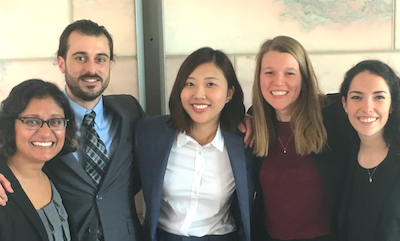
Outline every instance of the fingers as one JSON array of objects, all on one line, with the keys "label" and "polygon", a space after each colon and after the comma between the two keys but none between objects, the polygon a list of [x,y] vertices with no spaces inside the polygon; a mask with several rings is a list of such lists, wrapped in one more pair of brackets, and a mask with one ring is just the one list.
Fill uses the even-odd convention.
[{"label": "fingers", "polygon": [[12,193],[14,192],[9,181],[3,176],[5,175],[0,174],[0,205],[5,206],[7,201],[8,201],[8,198],[6,194],[6,191],[10,193]]}]

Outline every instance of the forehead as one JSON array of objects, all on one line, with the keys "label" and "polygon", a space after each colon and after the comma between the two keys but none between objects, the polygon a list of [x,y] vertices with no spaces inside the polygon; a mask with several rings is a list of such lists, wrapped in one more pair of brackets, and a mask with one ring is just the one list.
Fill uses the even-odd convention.
[{"label": "forehead", "polygon": [[365,71],[356,75],[353,79],[350,84],[349,91],[357,91],[355,90],[362,91],[368,93],[368,92],[383,91],[389,92],[389,87],[385,79],[382,77],[378,75],[371,73],[367,71]]},{"label": "forehead", "polygon": [[35,98],[31,99],[25,109],[21,114],[38,114],[49,113],[64,113],[63,109],[59,105],[52,97],[46,97],[44,98]]},{"label": "forehead", "polygon": [[71,55],[78,52],[84,52],[88,54],[106,54],[110,57],[110,51],[109,42],[107,38],[104,34],[98,35],[100,36],[85,35],[80,33],[76,31],[73,31],[68,38],[68,48],[67,55]]},{"label": "forehead", "polygon": [[223,71],[219,68],[213,63],[211,62],[207,62],[209,63],[204,63],[196,67],[193,71],[189,76],[200,75],[205,75],[214,76],[218,75],[218,76],[222,75],[222,76],[224,75]]},{"label": "forehead", "polygon": [[297,61],[291,54],[287,53],[283,53],[276,51],[269,51],[263,55],[261,63],[262,68],[269,67],[274,68],[272,67],[292,68],[299,69],[299,65]]}]

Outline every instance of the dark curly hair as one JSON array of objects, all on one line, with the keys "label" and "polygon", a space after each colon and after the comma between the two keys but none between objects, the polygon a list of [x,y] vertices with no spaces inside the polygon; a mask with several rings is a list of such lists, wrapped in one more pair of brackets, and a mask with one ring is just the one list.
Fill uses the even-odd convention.
[{"label": "dark curly hair", "polygon": [[66,119],[69,119],[66,129],[65,143],[62,149],[58,155],[64,155],[76,151],[78,143],[78,139],[76,135],[77,128],[75,123],[75,119],[73,111],[65,94],[54,84],[38,79],[29,79],[19,84],[12,89],[8,97],[1,103],[0,116],[0,156],[6,159],[6,160],[15,154],[16,150],[15,133],[15,121],[26,108],[31,100],[35,98],[38,99],[42,99],[50,97],[63,109]]},{"label": "dark curly hair", "polygon": [[344,80],[341,85],[340,90],[340,94],[347,102],[347,95],[352,81],[357,74],[364,72],[368,72],[375,75],[382,77],[386,82],[389,88],[391,96],[391,113],[386,124],[384,128],[383,135],[385,141],[387,145],[393,143],[399,145],[400,143],[400,80],[399,78],[390,66],[378,60],[365,60],[360,62],[350,69],[345,75]]}]

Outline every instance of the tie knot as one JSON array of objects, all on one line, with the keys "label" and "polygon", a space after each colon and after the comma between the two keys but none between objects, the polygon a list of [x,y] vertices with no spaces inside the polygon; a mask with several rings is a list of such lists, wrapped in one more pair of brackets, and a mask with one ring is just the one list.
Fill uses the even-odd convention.
[{"label": "tie knot", "polygon": [[91,112],[87,114],[84,116],[82,125],[86,128],[94,124],[94,120],[96,116],[96,113],[93,111],[91,111]]}]

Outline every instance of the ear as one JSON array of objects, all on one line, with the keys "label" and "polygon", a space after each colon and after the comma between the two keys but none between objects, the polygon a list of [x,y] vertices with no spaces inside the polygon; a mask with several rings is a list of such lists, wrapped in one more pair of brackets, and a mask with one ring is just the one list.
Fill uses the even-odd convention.
[{"label": "ear", "polygon": [[342,104],[345,111],[347,114],[347,104],[346,100],[344,96],[342,96],[342,100],[341,98],[342,102]]},{"label": "ear", "polygon": [[64,57],[58,56],[57,60],[58,66],[60,70],[64,75],[65,72],[65,60],[62,58]]},{"label": "ear", "polygon": [[111,60],[110,63],[110,70],[112,70],[115,65],[115,61],[113,60]]},{"label": "ear", "polygon": [[235,89],[233,85],[230,89],[229,88],[227,92],[227,96],[226,103],[227,103],[231,100],[235,91]]}]

